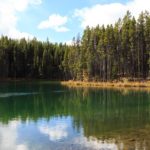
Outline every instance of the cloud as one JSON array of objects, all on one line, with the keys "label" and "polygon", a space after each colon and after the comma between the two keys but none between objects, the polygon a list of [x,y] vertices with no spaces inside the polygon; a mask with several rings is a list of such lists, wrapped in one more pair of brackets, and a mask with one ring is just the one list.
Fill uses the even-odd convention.
[{"label": "cloud", "polygon": [[65,124],[56,124],[55,126],[51,127],[47,126],[43,126],[39,127],[39,131],[44,134],[49,136],[49,138],[51,141],[55,141],[60,139],[65,138],[68,136],[67,127],[67,125]]},{"label": "cloud", "polygon": [[24,37],[27,38],[33,38],[33,36],[31,34],[24,32],[19,31],[17,28],[17,24],[18,20],[17,13],[25,11],[28,7],[30,5],[38,5],[42,3],[42,0],[0,0],[0,35],[6,35],[13,38],[20,38]]},{"label": "cloud", "polygon": [[61,16],[58,14],[53,14],[49,16],[48,20],[45,20],[41,22],[38,26],[38,29],[49,29],[47,28],[53,29],[57,32],[66,32],[70,30],[64,26],[67,22],[68,20],[69,19],[65,16]]},{"label": "cloud", "polygon": [[148,0],[132,0],[134,1],[130,1],[125,4],[117,3],[101,4],[97,4],[91,7],[88,7],[80,9],[76,9],[74,13],[74,16],[79,18],[79,19],[81,23],[81,27],[84,28],[87,26],[94,27],[99,24],[99,25],[103,25],[111,24],[115,23],[118,19],[123,17],[128,9],[136,18],[141,12],[146,10],[150,11],[150,1]]}]

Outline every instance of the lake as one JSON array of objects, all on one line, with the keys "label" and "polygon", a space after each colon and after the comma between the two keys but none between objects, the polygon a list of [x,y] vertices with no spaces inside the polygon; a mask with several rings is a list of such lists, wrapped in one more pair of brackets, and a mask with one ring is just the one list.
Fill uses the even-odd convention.
[{"label": "lake", "polygon": [[107,89],[85,88],[69,88],[56,84],[52,84],[44,82],[2,82],[0,85],[0,150],[146,150],[150,149],[150,92],[124,89],[116,90]]}]

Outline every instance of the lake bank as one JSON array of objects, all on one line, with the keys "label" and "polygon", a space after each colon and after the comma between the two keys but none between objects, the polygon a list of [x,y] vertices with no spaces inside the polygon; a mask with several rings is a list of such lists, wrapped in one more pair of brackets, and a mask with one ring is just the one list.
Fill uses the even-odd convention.
[{"label": "lake bank", "polygon": [[95,88],[109,88],[120,89],[124,88],[131,89],[141,89],[150,90],[150,80],[136,81],[126,81],[128,80],[120,81],[104,82],[88,81],[87,82],[83,81],[72,81],[74,80],[64,81],[54,80],[54,81],[46,79],[39,79],[23,78],[17,78],[19,79],[15,78],[14,79],[12,78],[2,78],[4,79],[0,79],[0,82],[27,82],[25,83],[35,82],[33,83],[38,82],[48,84],[58,84],[63,85],[69,87],[80,87],[84,88],[88,87]]},{"label": "lake bank", "polygon": [[74,81],[71,80],[67,81],[62,81],[61,84],[64,85],[71,87],[94,87],[109,88],[126,88],[124,87],[131,88],[139,88],[150,89],[150,82],[149,80],[141,81],[127,81],[121,82],[121,81],[105,82],[90,82],[78,81]]}]

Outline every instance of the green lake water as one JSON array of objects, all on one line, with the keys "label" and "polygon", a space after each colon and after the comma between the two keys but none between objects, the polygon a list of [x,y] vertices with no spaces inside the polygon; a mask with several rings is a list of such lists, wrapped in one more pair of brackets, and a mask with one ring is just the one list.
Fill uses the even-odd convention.
[{"label": "green lake water", "polygon": [[0,150],[150,150],[150,93],[145,91],[123,90],[97,89],[87,88],[69,88],[56,84],[33,82],[16,82],[6,83],[2,82],[0,85]]}]

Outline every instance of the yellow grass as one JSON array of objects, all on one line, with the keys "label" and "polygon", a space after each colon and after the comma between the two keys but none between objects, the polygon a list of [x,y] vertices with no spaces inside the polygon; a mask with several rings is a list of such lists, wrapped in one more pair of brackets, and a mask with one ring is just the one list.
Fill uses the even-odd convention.
[{"label": "yellow grass", "polygon": [[118,81],[110,82],[90,82],[78,81],[74,81],[70,80],[68,81],[62,81],[61,84],[64,85],[71,87],[96,87],[113,88],[111,87],[116,88],[120,88],[124,87],[133,88],[149,88],[150,90],[150,81],[140,81],[142,82],[138,81],[139,82],[135,81],[136,82],[132,81],[133,82],[129,81],[126,81],[122,82]]}]

